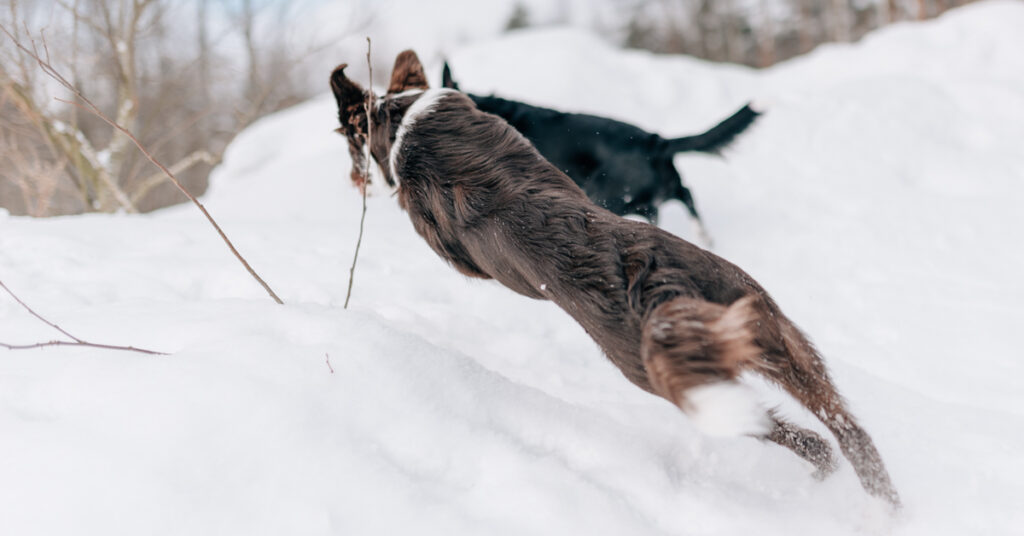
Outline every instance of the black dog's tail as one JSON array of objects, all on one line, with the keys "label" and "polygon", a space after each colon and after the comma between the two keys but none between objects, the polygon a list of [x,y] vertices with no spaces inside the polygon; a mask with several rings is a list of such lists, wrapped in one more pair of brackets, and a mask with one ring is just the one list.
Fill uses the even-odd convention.
[{"label": "black dog's tail", "polygon": [[753,123],[760,113],[752,109],[749,104],[744,106],[732,115],[702,134],[677,138],[666,140],[665,151],[672,154],[680,152],[693,151],[712,153],[716,153],[731,142],[739,134]]}]

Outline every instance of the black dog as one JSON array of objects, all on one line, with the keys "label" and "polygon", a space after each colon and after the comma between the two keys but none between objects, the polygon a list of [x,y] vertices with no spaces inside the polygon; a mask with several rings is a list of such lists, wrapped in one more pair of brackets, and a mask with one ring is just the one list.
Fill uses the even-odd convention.
[{"label": "black dog", "polygon": [[[693,218],[703,241],[710,243],[690,192],[673,164],[673,158],[676,153],[689,151],[717,153],[750,125],[759,115],[748,104],[711,129],[699,135],[668,139],[626,123],[607,118],[584,114],[566,113],[497,97],[467,94],[480,110],[500,116],[531,141],[540,153],[581,187],[592,201],[618,215],[636,214],[656,224],[659,204],[674,198],[684,203]],[[445,63],[442,76],[444,88],[460,89],[453,79],[449,66]]]},{"label": "black dog", "polygon": [[337,101],[341,133],[347,137],[356,168],[367,169],[366,148],[388,184],[397,188],[397,201],[408,214],[416,231],[440,257],[467,276],[494,280],[527,297],[552,301],[577,321],[630,381],[648,392],[663,397],[690,415],[698,426],[711,433],[748,434],[781,444],[815,465],[822,476],[836,469],[830,446],[815,432],[800,428],[761,408],[735,379],[744,371],[758,373],[783,387],[831,430],[867,491],[898,506],[900,500],[870,436],[857,423],[833,385],[818,352],[757,282],[735,265],[654,226],[622,218],[592,203],[574,182],[543,158],[527,140],[500,118],[480,111],[468,97],[451,89],[429,89],[422,66],[412,50],[398,55],[385,99],[379,101],[345,76],[342,64],[331,74],[331,86]]}]

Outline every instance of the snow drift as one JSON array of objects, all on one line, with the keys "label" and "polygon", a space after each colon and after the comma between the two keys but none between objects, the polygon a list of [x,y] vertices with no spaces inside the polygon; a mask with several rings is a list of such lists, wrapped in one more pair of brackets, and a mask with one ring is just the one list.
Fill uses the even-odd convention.
[{"label": "snow drift", "polygon": [[[429,252],[390,197],[372,197],[350,310],[341,310],[360,211],[360,196],[348,185],[348,156],[329,95],[260,121],[233,144],[204,201],[252,264],[287,303],[277,307],[252,281],[190,206],[144,216],[82,216],[37,220],[0,216],[0,278],[39,312],[81,338],[171,351],[163,358],[74,347],[0,353],[0,534],[394,534],[565,534],[1007,534],[1024,525],[1024,395],[1019,388],[1024,362],[1015,334],[1024,322],[1024,215],[1024,55],[1024,4],[1007,0],[973,4],[929,23],[891,27],[853,46],[833,46],[765,71],[612,49],[586,33],[555,29],[517,33],[457,51],[449,58],[463,89],[620,118],[669,136],[701,131],[752,97],[770,104],[769,112],[721,158],[681,155],[677,160],[722,254],[754,275],[822,349],[838,384],[883,454],[907,507],[895,520],[863,492],[847,463],[824,483],[813,480],[810,467],[782,448],[748,439],[707,438],[669,404],[639,391],[620,376],[578,326],[551,304],[527,300],[494,284],[464,279]],[[56,336],[9,299],[0,299],[0,341],[23,344]],[[755,384],[760,396],[806,426],[824,430],[772,388]],[[687,238],[690,230],[681,205],[670,205],[662,226]]]}]

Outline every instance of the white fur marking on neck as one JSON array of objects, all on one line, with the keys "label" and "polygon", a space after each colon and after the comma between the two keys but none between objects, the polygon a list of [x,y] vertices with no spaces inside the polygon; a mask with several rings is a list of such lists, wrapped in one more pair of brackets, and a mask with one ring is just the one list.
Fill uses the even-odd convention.
[{"label": "white fur marking on neck", "polygon": [[385,99],[389,100],[417,94],[425,92],[427,90],[416,88],[407,90],[394,94],[388,94],[384,96],[378,97],[378,100],[382,101]]},{"label": "white fur marking on neck", "polygon": [[432,111],[440,99],[446,95],[457,92],[449,88],[427,89],[407,110],[397,130],[395,140],[388,157],[390,170],[393,178],[398,185],[400,181],[396,165],[399,152],[405,135],[419,117]]}]

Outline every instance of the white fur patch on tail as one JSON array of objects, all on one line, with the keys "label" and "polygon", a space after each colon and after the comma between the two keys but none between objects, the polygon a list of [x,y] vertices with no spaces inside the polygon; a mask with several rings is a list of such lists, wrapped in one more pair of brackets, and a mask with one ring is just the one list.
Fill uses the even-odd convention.
[{"label": "white fur patch on tail", "polygon": [[707,435],[721,437],[728,437],[745,435],[756,436],[766,435],[770,430],[771,423],[766,410],[760,405],[753,390],[749,387],[733,381],[727,381],[698,386],[687,390],[683,393],[681,408],[690,418],[697,428]]}]

